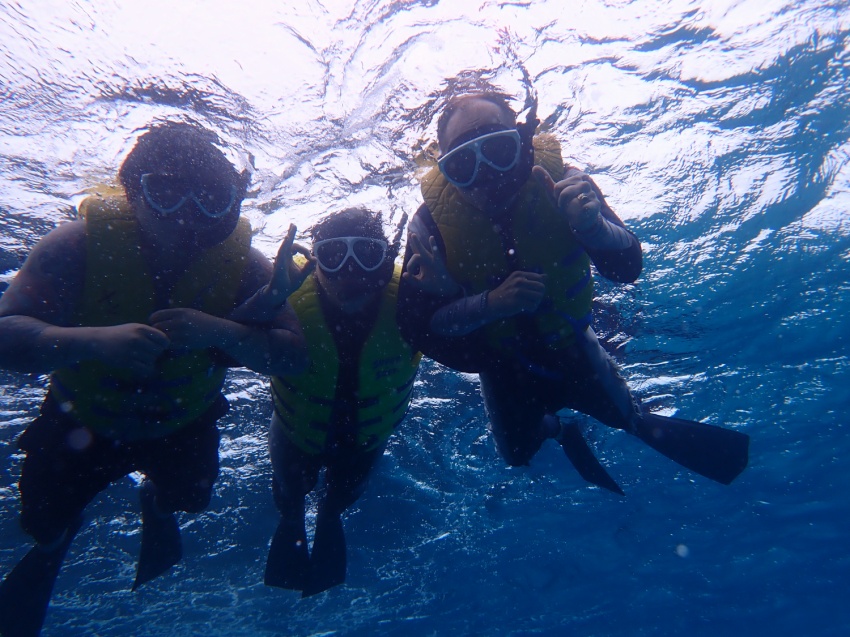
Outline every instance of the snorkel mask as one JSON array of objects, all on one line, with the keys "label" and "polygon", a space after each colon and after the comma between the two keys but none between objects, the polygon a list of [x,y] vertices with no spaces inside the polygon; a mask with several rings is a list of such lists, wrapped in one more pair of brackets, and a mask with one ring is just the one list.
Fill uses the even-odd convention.
[{"label": "snorkel mask", "polygon": [[[498,124],[484,125],[459,137],[459,142],[437,161],[441,171],[449,182],[459,189],[460,194],[476,207],[491,213],[497,213],[505,208],[531,176],[534,160],[533,138],[539,122],[536,113],[536,101],[529,108],[524,122],[507,129]],[[481,166],[487,166],[489,174],[486,180],[480,179]]]}]

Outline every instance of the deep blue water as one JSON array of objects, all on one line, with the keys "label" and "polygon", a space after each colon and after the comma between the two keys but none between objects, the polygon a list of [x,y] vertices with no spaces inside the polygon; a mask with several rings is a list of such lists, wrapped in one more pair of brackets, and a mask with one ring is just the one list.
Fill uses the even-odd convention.
[{"label": "deep blue water", "polygon": [[[479,17],[444,3],[313,3],[261,17],[310,45],[286,82],[276,70],[235,71],[226,59],[175,58],[168,29],[155,37],[106,2],[36,14],[13,3],[0,3],[4,41],[0,46],[0,265],[11,277],[34,242],[67,216],[74,192],[109,175],[128,148],[132,131],[156,116],[191,113],[256,160],[255,186],[246,209],[270,255],[290,219],[304,228],[339,199],[368,202],[397,214],[416,210],[415,151],[433,134],[427,119],[433,93],[463,69],[453,65],[458,45],[484,70],[509,67],[499,79],[520,95],[517,69],[526,69],[542,98],[541,113],[577,163],[587,166],[644,246],[644,274],[634,287],[600,283],[600,330],[621,345],[617,355],[629,383],[654,410],[740,429],[751,436],[751,466],[728,488],[687,472],[628,436],[586,421],[587,437],[628,495],[622,499],[583,483],[554,443],[546,444],[528,468],[510,469],[497,457],[488,434],[475,379],[423,362],[414,403],[360,501],[345,516],[350,563],[347,584],[310,599],[262,585],[265,554],[276,524],[265,445],[270,406],[264,379],[242,370],[226,386],[233,408],[223,422],[222,473],[209,511],[182,519],[185,558],[172,572],[131,594],[139,538],[138,504],[133,479],[122,480],[93,503],[58,582],[43,634],[49,636],[572,635],[603,637],[642,635],[846,635],[848,630],[850,433],[846,420],[850,407],[850,100],[850,11],[846,2],[757,3],[750,0],[700,6],[678,3],[580,3],[570,12],[559,3],[481,4]],[[44,378],[0,372],[0,572],[6,573],[29,546],[15,519],[20,458],[14,443],[41,400]],[[254,17],[174,9],[189,41],[217,42],[219,23]],[[274,50],[280,43],[258,28],[253,41],[233,44],[232,59]],[[168,79],[141,91],[159,73]],[[499,20],[515,29],[499,36]]]}]

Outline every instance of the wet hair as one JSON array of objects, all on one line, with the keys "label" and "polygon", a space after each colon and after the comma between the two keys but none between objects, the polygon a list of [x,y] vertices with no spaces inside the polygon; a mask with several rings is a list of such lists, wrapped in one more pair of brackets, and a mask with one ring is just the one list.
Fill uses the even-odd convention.
[{"label": "wet hair", "polygon": [[247,182],[217,146],[221,142],[215,133],[195,124],[180,122],[167,122],[153,126],[140,136],[119,170],[118,177],[129,199],[132,200],[141,194],[141,175],[152,172],[168,173],[183,177],[188,183],[213,180],[220,183],[231,184],[237,187],[239,201],[244,197]]},{"label": "wet hair", "polygon": [[387,237],[380,213],[376,213],[365,208],[349,208],[332,214],[323,219],[310,228],[309,232],[314,243],[327,239],[352,236],[384,240],[389,244],[384,264],[373,272],[364,273],[364,278],[372,279],[384,286],[392,278],[395,260],[398,254],[400,246],[400,229],[397,236],[392,240]]},{"label": "wet hair", "polygon": [[389,241],[385,233],[380,215],[364,208],[349,208],[328,216],[312,226],[309,232],[314,242],[334,238],[350,236],[364,237]]},{"label": "wet hair", "polygon": [[445,139],[445,132],[451,117],[461,109],[465,103],[474,100],[479,100],[489,102],[501,109],[505,114],[515,119],[517,115],[509,105],[510,96],[504,93],[494,92],[477,92],[475,93],[468,93],[451,98],[446,104],[438,120],[437,129],[437,134],[438,142],[441,152],[446,152],[452,140]]}]

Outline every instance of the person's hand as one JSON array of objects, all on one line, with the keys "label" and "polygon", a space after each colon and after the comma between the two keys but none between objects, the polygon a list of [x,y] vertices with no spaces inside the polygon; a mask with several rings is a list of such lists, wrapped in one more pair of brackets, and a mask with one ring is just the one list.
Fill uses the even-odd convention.
[{"label": "person's hand", "polygon": [[536,311],[545,296],[545,275],[533,272],[513,271],[504,282],[495,289],[489,292],[487,299],[487,309],[494,318],[506,318],[521,313],[528,313]]},{"label": "person's hand", "polygon": [[437,241],[433,236],[429,237],[429,247],[426,247],[415,233],[409,235],[410,246],[413,253],[409,260],[403,277],[410,282],[419,290],[434,296],[451,296],[457,293],[460,286],[453,280],[446,267],[445,261],[440,253]]},{"label": "person's hand", "polygon": [[[277,307],[282,306],[288,297],[301,286],[306,278],[316,268],[316,261],[307,248],[293,242],[297,228],[294,224],[290,224],[287,234],[282,243],[275,258],[273,273],[270,281],[264,289],[264,295],[269,303]],[[301,253],[307,260],[303,267],[296,264],[293,259],[293,252]]]},{"label": "person's hand", "polygon": [[602,221],[601,216],[601,204],[590,182],[590,178],[583,172],[575,170],[570,170],[570,176],[556,183],[545,169],[540,166],[534,166],[532,173],[540,184],[548,194],[555,206],[564,213],[571,228],[580,235],[592,233]]},{"label": "person's hand", "polygon": [[228,321],[195,309],[185,308],[173,308],[157,311],[150,315],[149,320],[152,327],[166,335],[173,349],[198,350],[219,345],[227,334]]},{"label": "person's hand", "polygon": [[164,332],[151,326],[137,323],[130,323],[114,326],[91,328],[90,344],[97,360],[111,366],[124,369],[141,378],[148,377],[154,373],[157,359],[170,346],[170,340]]}]

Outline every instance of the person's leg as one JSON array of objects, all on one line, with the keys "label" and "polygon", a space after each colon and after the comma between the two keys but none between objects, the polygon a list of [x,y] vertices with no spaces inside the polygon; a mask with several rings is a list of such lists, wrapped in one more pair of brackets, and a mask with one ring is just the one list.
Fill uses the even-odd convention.
[{"label": "person's leg", "polygon": [[281,517],[270,547],[264,578],[266,585],[295,590],[303,590],[309,578],[309,555],[305,523],[305,496],[315,487],[321,465],[321,458],[317,455],[309,455],[298,448],[285,434],[275,414],[272,420],[269,435],[269,449],[273,469],[272,488],[274,499]]},{"label": "person's leg", "polygon": [[340,515],[355,502],[363,493],[367,485],[369,477],[376,463],[383,455],[386,443],[370,451],[363,452],[358,449],[342,449],[338,451],[328,460],[326,475],[326,492],[319,508]]},{"label": "person's leg", "polygon": [[353,446],[344,446],[337,449],[327,461],[326,478],[326,490],[318,508],[315,534],[311,558],[309,583],[304,590],[304,597],[322,592],[345,581],[347,564],[346,545],[341,517],[342,513],[358,499],[365,489],[370,474],[376,462],[383,454],[385,444],[366,453]]},{"label": "person's leg", "polygon": [[60,541],[66,530],[75,525],[89,502],[112,482],[124,476],[132,470],[124,447],[114,441],[95,435],[88,429],[81,426],[61,412],[49,396],[42,407],[42,414],[29,425],[19,440],[19,446],[25,453],[19,485],[21,500],[21,522],[23,529],[41,545],[48,546]]},{"label": "person's leg", "polygon": [[584,361],[575,367],[581,373],[577,373],[562,406],[579,410],[612,427],[626,430],[654,449],[683,466],[722,484],[729,484],[748,464],[749,437],[740,432],[693,421],[651,414],[631,392],[611,359],[601,346],[589,327],[579,340],[579,348]]},{"label": "person's leg", "polygon": [[133,590],[168,570],[182,558],[182,545],[179,526],[175,515],[175,511],[202,512],[209,504],[213,487],[218,475],[219,461],[218,453],[220,437],[216,422],[227,410],[226,400],[222,399],[199,420],[164,438],[134,442],[130,446],[136,468],[144,473],[146,478],[140,490],[142,510],[142,541]]},{"label": "person's leg", "polygon": [[566,373],[563,389],[556,404],[549,406],[556,410],[562,408],[569,408],[586,414],[606,425],[614,428],[630,430],[634,421],[639,415],[639,403],[618,371],[617,365],[601,345],[592,329],[588,327],[584,333],[577,336],[577,346],[568,354],[569,360],[565,362],[564,368]]},{"label": "person's leg", "polygon": [[163,438],[138,442],[133,445],[136,469],[144,473],[147,479],[155,485],[155,506],[163,515],[179,511],[199,513],[208,507],[219,470],[219,451],[220,435],[216,423],[227,411],[227,402],[222,396],[219,402],[206,414],[198,420]]},{"label": "person's leg", "polygon": [[41,414],[20,437],[19,446],[26,453],[19,485],[22,503],[21,522],[23,527],[38,543],[0,583],[0,632],[4,635],[36,635],[41,629],[55,582],[68,549],[82,522],[82,512],[91,499],[113,481],[129,473],[123,447],[93,434],[73,421],[59,410],[50,396],[43,405]]},{"label": "person's leg", "polygon": [[543,389],[551,383],[543,379],[536,379],[523,371],[513,372],[483,372],[479,374],[482,397],[497,450],[507,463],[513,466],[528,465],[531,459],[537,452],[545,439],[553,436],[555,432],[549,431],[543,419],[546,413],[546,403]]}]

